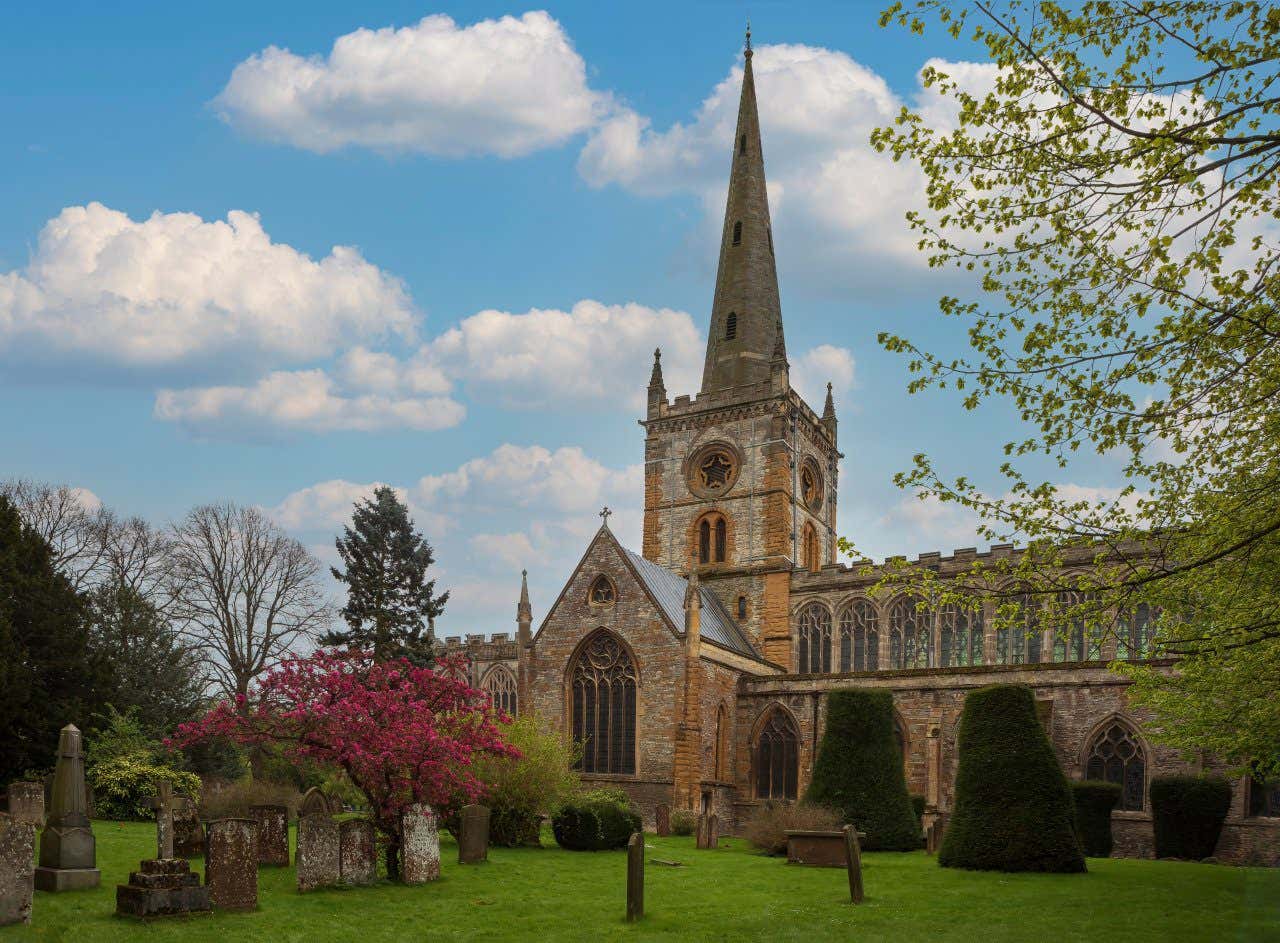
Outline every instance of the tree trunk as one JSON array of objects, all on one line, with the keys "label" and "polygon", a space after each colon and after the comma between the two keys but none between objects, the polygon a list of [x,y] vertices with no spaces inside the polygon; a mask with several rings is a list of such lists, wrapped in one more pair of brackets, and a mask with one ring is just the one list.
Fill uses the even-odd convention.
[{"label": "tree trunk", "polygon": [[385,857],[386,869],[388,880],[397,884],[401,880],[400,861],[401,842],[399,835],[394,835],[387,842]]}]

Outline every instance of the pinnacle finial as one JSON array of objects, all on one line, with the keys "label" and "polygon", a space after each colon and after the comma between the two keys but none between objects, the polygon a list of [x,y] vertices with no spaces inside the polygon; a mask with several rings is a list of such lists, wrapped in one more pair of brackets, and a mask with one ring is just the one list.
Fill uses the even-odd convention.
[{"label": "pinnacle finial", "polygon": [[833,396],[833,385],[829,380],[827,387],[826,397],[823,415],[822,419],[830,419],[834,418],[835,412]]},{"label": "pinnacle finial", "polygon": [[744,53],[747,58],[750,58],[752,54],[752,47],[751,38],[752,34],[749,16],[747,20],[745,38],[745,51]]}]

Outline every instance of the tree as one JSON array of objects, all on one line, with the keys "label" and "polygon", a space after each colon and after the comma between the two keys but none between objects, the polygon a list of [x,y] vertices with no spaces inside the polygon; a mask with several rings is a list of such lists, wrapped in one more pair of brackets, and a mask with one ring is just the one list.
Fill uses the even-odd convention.
[{"label": "tree", "polygon": [[[1273,222],[1280,211],[1280,7],[1260,2],[976,2],[962,5],[924,0],[887,10],[882,20],[922,31],[929,19],[986,47],[993,69],[951,69],[936,61],[922,70],[923,85],[955,110],[950,125],[904,109],[895,126],[874,132],[875,146],[920,165],[927,183],[927,204],[907,216],[932,264],[976,273],[987,298],[943,297],[942,312],[967,326],[971,354],[955,358],[931,354],[905,338],[882,333],[882,345],[910,356],[911,391],[952,386],[971,410],[996,397],[1010,400],[1031,429],[1005,446],[1004,489],[981,489],[969,476],[950,478],[924,454],[896,478],[900,486],[977,511],[988,540],[1025,540],[1028,549],[995,572],[983,563],[955,583],[955,596],[993,595],[994,576],[1012,576],[1059,625],[1089,617],[1118,631],[1125,613],[1147,603],[1161,611],[1156,637],[1162,653],[1181,659],[1174,673],[1131,665],[1134,699],[1157,710],[1156,735],[1188,751],[1210,749],[1241,767],[1256,759],[1270,772],[1280,772],[1280,699],[1259,694],[1280,688],[1280,520],[1280,245]],[[1088,453],[1117,464],[1125,486],[1096,499],[1061,484],[1065,470]],[[1087,574],[1064,581],[1061,564],[1083,554]]]},{"label": "tree", "polygon": [[166,576],[174,617],[192,648],[205,657],[205,664],[226,697],[246,699],[253,681],[289,655],[294,648],[312,639],[329,617],[319,584],[320,564],[298,541],[287,536],[257,509],[229,504],[196,507],[170,533]]},{"label": "tree", "polygon": [[9,499],[26,525],[49,546],[52,565],[67,578],[75,589],[82,590],[91,585],[103,569],[106,558],[107,535],[114,523],[113,516],[85,491],[62,485],[56,486],[24,479],[14,479],[0,484],[0,494]]},{"label": "tree", "polygon": [[200,720],[181,727],[172,742],[185,747],[211,738],[228,737],[247,745],[274,746],[296,762],[310,761],[341,769],[369,802],[374,822],[385,843],[387,874],[394,881],[401,874],[402,814],[410,804],[425,802],[447,817],[463,802],[474,801],[482,795],[486,785],[474,774],[473,763],[482,757],[518,757],[518,751],[503,740],[496,710],[491,707],[488,695],[457,678],[456,664],[444,664],[439,671],[416,666],[404,659],[382,661],[359,651],[336,652],[320,650],[305,658],[287,661],[265,675],[251,702],[243,697],[221,703]]},{"label": "tree", "polygon": [[323,644],[371,650],[376,658],[384,659],[405,657],[420,665],[430,664],[433,656],[430,626],[443,611],[449,592],[435,596],[435,580],[426,580],[426,572],[434,562],[433,549],[415,529],[407,508],[389,487],[377,487],[372,497],[355,505],[352,523],[335,542],[346,570],[331,569],[333,577],[347,587],[348,601],[340,612],[349,629],[344,632],[329,632]]},{"label": "tree", "polygon": [[45,769],[54,765],[60,727],[73,722],[87,728],[91,717],[102,708],[102,691],[107,680],[107,668],[88,645],[84,600],[56,568],[53,550],[33,529],[23,524],[14,505],[0,494],[0,782],[8,782],[30,769]]}]

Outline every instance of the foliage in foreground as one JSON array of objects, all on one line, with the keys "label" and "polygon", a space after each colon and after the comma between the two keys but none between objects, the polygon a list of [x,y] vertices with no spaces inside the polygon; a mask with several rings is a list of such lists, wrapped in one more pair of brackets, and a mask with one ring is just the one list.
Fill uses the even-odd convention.
[{"label": "foliage in foreground", "polygon": [[1161,858],[1177,858],[1200,860],[1213,855],[1231,802],[1231,785],[1221,777],[1170,776],[1152,778],[1148,795],[1152,808],[1156,857]]},{"label": "foliage in foreground", "polygon": [[493,844],[507,846],[536,845],[542,817],[574,795],[580,788],[579,779],[572,767],[579,753],[573,742],[535,715],[523,715],[501,726],[503,738],[520,753],[518,757],[481,755],[474,763],[474,774],[484,787],[483,801],[491,810],[490,839]]},{"label": "foliage in foreground", "polygon": [[1077,836],[1086,857],[1110,857],[1113,845],[1111,822],[1112,811],[1120,801],[1122,790],[1118,784],[1101,781],[1086,780],[1070,783],[1074,799],[1075,821]]},{"label": "foliage in foreground", "polygon": [[172,786],[174,793],[196,799],[200,798],[201,780],[196,774],[153,763],[143,754],[114,757],[96,764],[87,771],[87,781],[93,789],[96,815],[115,820],[145,820],[154,818],[155,813],[150,804],[161,782],[167,782]]},{"label": "foliage in foreground", "polygon": [[586,794],[562,806],[552,814],[551,823],[556,842],[564,849],[576,851],[592,851],[624,848],[632,834],[642,830],[641,818],[630,806],[629,802],[607,792],[603,795]]},{"label": "foliage in foreground", "polygon": [[[921,167],[928,199],[907,217],[932,265],[967,271],[986,294],[942,298],[941,311],[967,328],[969,356],[934,355],[906,338],[882,333],[881,345],[910,357],[911,390],[952,387],[970,411],[993,399],[1011,403],[1030,428],[1005,446],[996,485],[948,475],[923,453],[897,482],[925,498],[957,503],[983,520],[983,539],[1027,543],[1027,552],[1004,561],[978,561],[947,588],[925,567],[905,567],[901,577],[925,594],[932,584],[945,604],[992,596],[1015,622],[1013,594],[1026,592],[1064,633],[1088,620],[1126,645],[1140,605],[1159,611],[1157,650],[1182,659],[1178,673],[1121,665],[1137,682],[1130,696],[1157,714],[1149,732],[1187,752],[1209,750],[1243,769],[1255,760],[1280,773],[1280,664],[1280,412],[1280,244],[1275,227],[1280,197],[1280,6],[1258,0],[1072,4],[1035,0],[972,4],[921,0],[896,4],[881,18],[918,32],[933,20],[956,39],[984,46],[994,70],[931,61],[921,72],[929,105],[873,133],[875,146]],[[1074,463],[1118,463],[1121,487],[1090,489],[1068,484]],[[1084,554],[1086,567],[1066,579],[1060,566],[1073,547]]]},{"label": "foliage in foreground", "polygon": [[691,809],[673,809],[670,820],[672,834],[678,836],[689,836],[695,833],[697,826],[697,816]]},{"label": "foliage in foreground", "polygon": [[840,829],[844,823],[843,816],[835,810],[808,802],[788,803],[767,802],[755,810],[747,822],[744,831],[744,836],[750,844],[771,856],[785,855],[787,851],[786,830],[831,830]]},{"label": "foliage in foreground", "polygon": [[1087,868],[1075,833],[1073,799],[1068,783],[1038,718],[1031,689],[1020,685],[991,685],[966,696],[958,733],[958,763],[954,811],[948,822],[938,860],[943,867],[1007,871],[1083,872]]},{"label": "foliage in foreground", "polygon": [[862,845],[868,850],[912,850],[920,847],[920,829],[907,789],[902,758],[894,738],[892,694],[882,690],[843,690],[827,694],[827,721],[806,799],[809,803],[837,810],[845,822],[854,825],[867,835]]}]

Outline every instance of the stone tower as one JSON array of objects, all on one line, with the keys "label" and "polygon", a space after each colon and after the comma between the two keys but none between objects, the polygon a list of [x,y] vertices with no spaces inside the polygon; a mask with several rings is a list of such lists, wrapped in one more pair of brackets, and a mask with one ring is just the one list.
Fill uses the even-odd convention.
[{"label": "stone tower", "polygon": [[749,33],[702,386],[696,398],[681,394],[669,402],[657,351],[648,391],[646,429],[644,557],[685,574],[694,565],[703,584],[714,590],[764,657],[788,669],[795,663],[788,610],[792,569],[835,562],[837,446],[834,407],[830,400],[821,418],[791,387],[781,314]]}]

